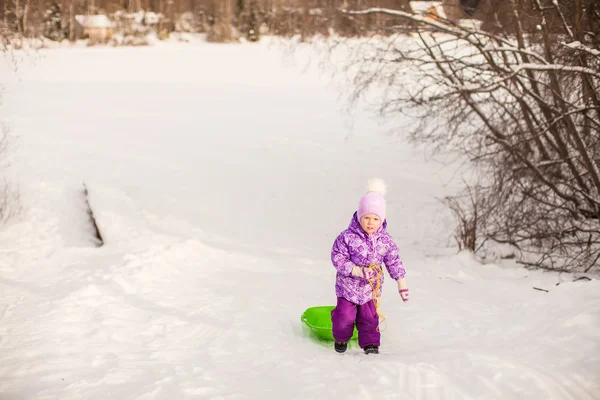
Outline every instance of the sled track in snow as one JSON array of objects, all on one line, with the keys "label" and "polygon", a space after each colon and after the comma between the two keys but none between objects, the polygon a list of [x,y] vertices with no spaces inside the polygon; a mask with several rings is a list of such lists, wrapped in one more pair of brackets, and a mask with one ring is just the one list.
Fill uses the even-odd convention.
[{"label": "sled track in snow", "polygon": [[83,183],[85,199],[86,203],[87,211],[90,221],[93,226],[95,232],[95,236],[97,240],[97,246],[100,247],[104,245],[104,240],[101,233],[95,218],[89,199],[89,192],[86,184]]}]

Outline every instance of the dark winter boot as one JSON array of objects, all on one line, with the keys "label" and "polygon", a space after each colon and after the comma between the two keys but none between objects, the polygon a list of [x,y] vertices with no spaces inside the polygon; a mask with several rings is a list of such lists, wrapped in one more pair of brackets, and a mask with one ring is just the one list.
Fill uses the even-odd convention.
[{"label": "dark winter boot", "polygon": [[378,354],[378,346],[374,345],[367,345],[364,349],[365,354]]},{"label": "dark winter boot", "polygon": [[347,349],[348,342],[338,342],[336,341],[334,345],[336,352],[340,353],[344,353]]}]

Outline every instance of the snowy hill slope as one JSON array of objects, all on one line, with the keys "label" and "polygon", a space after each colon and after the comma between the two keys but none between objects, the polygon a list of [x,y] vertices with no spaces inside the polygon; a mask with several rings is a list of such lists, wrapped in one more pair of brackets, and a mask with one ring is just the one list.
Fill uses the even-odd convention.
[{"label": "snowy hill slope", "polygon": [[[43,52],[34,66],[29,59],[21,62],[17,78],[4,65],[1,75],[7,91],[1,113],[18,137],[9,174],[21,187],[23,213],[0,231],[0,399],[243,399],[268,398],[537,399],[599,399],[600,387],[600,282],[570,282],[571,277],[480,263],[447,247],[453,220],[434,198],[452,192],[454,169],[428,160],[398,138],[382,136],[382,129],[365,113],[358,110],[350,124],[315,71],[300,75],[298,68],[283,68],[281,54],[265,45],[178,45],[173,43],[149,48],[121,49],[60,49]],[[309,306],[334,303],[334,272],[328,254],[335,236],[348,225],[367,178],[379,175],[387,180],[389,229],[399,245],[408,273],[411,301],[403,305],[389,276],[383,290],[382,311],[388,323],[382,337],[381,355],[365,357],[355,346],[342,356],[306,337],[299,316]],[[82,183],[89,187],[89,199],[106,243],[96,248],[87,215]]]}]

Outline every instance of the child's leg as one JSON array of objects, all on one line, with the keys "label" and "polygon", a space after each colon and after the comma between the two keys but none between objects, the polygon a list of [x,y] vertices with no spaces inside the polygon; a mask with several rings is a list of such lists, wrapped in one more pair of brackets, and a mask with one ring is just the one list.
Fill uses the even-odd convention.
[{"label": "child's leg", "polygon": [[378,330],[379,319],[374,302],[371,299],[368,303],[358,306],[357,318],[356,322],[358,333],[358,338],[359,346],[363,348],[368,345],[373,345],[380,346],[380,333]]},{"label": "child's leg", "polygon": [[356,317],[357,306],[354,304],[342,298],[338,297],[337,302],[337,306],[331,311],[332,323],[332,331],[334,339],[339,342],[348,342],[353,334]]}]

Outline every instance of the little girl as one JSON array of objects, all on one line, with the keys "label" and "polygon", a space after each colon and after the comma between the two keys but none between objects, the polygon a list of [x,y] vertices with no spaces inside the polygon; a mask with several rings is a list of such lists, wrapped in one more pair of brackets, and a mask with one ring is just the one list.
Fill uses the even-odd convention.
[{"label": "little girl", "polygon": [[397,281],[399,293],[404,302],[408,302],[408,289],[404,278],[406,273],[399,255],[398,248],[387,230],[385,194],[385,182],[380,179],[371,179],[368,185],[368,191],[360,200],[358,209],[354,214],[348,228],[339,234],[332,247],[331,260],[337,271],[335,289],[338,303],[331,313],[332,321],[332,331],[335,342],[334,347],[337,352],[342,353],[346,351],[348,342],[352,335],[356,324],[359,345],[366,354],[378,353],[380,344],[379,319],[373,297],[373,283],[380,288],[383,283],[383,274],[377,272],[383,262],[392,279]]}]

